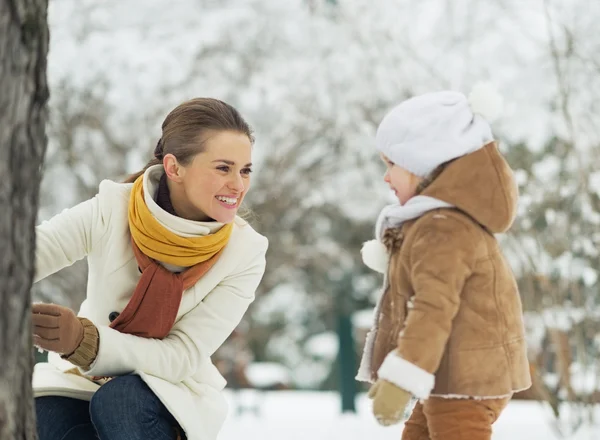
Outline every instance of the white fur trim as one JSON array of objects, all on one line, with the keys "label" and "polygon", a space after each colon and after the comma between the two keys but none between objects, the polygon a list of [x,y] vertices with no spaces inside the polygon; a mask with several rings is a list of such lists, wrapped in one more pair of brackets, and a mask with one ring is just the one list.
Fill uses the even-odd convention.
[{"label": "white fur trim", "polygon": [[378,377],[386,380],[411,393],[416,397],[420,399],[427,399],[434,387],[435,379],[434,375],[413,364],[402,358],[393,351],[387,355],[378,372]]},{"label": "white fur trim", "polygon": [[451,400],[455,399],[460,400],[490,400],[506,398],[511,396],[515,393],[511,393],[495,396],[472,396],[468,395],[448,394],[431,394],[430,397],[434,397]]},{"label": "white fur trim", "polygon": [[380,273],[386,273],[389,263],[389,255],[385,246],[378,240],[371,240],[364,243],[361,251],[363,262],[371,269]]},{"label": "white fur trim", "polygon": [[383,286],[381,290],[374,310],[373,319],[373,323],[371,329],[367,335],[363,350],[363,353],[357,375],[355,379],[358,381],[373,383],[374,379],[371,368],[372,356],[374,345],[378,331],[378,325],[383,296],[388,284],[388,277],[386,272],[384,274]]},{"label": "white fur trim", "polygon": [[363,350],[363,354],[355,380],[362,382],[373,383],[373,380],[371,372],[372,350],[375,340],[377,333],[377,329],[374,328],[368,332]]},{"label": "white fur trim", "polygon": [[503,98],[493,83],[489,82],[480,82],[474,85],[468,97],[469,104],[473,113],[481,115],[489,122],[491,122],[499,116],[502,110],[503,104]]}]

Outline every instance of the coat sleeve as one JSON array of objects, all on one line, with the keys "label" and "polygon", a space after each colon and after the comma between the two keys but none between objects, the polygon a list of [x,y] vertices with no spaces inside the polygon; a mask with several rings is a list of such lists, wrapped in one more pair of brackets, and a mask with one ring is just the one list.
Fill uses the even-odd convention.
[{"label": "coat sleeve", "polygon": [[417,230],[409,252],[409,274],[414,294],[404,327],[399,336],[397,349],[387,356],[378,372],[379,376],[392,382],[420,398],[427,398],[434,385],[434,375],[440,364],[452,327],[452,322],[458,311],[463,287],[467,278],[471,275],[475,257],[475,238],[467,225],[458,219],[448,216],[439,216],[430,219]]},{"label": "coat sleeve", "polygon": [[224,279],[193,309],[185,315],[176,323],[168,336],[162,340],[146,338],[121,333],[107,326],[99,326],[99,347],[96,359],[88,371],[82,370],[86,375],[97,376],[111,376],[122,375],[138,371],[158,377],[173,383],[177,383],[194,375],[202,361],[211,356],[223,343],[239,323],[255,296],[255,292],[264,274],[267,245],[267,238],[262,238],[257,251],[244,260],[243,267]]},{"label": "coat sleeve", "polygon": [[93,247],[102,237],[107,230],[107,224],[110,210],[102,208],[108,204],[103,200],[107,197],[100,194],[60,213],[36,227],[36,267],[34,283],[84,258],[92,251]]}]

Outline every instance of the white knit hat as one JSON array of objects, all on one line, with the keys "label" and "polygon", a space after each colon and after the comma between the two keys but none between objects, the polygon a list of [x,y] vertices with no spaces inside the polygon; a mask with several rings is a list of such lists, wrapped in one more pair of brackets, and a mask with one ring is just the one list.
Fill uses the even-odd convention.
[{"label": "white knit hat", "polygon": [[440,165],[446,162],[478,150],[493,140],[493,136],[489,123],[501,110],[502,98],[490,83],[479,83],[473,89],[468,98],[463,94],[455,91],[444,91],[429,93],[408,99],[391,110],[384,118],[378,128],[376,136],[376,146],[378,150],[399,166],[420,177],[426,177]]}]

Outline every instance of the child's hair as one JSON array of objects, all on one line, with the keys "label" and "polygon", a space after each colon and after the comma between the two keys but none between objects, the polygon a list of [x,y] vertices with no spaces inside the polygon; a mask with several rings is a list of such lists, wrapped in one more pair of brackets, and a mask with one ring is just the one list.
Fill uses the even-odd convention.
[{"label": "child's hair", "polygon": [[[382,239],[382,241],[389,253],[393,253],[401,248],[401,246],[404,239],[404,233],[401,226],[399,227],[385,229]],[[444,170],[452,161],[448,161],[438,166],[425,178],[421,181],[417,187],[416,194],[417,195],[421,194]]]},{"label": "child's hair", "polygon": [[417,195],[421,194],[437,177],[441,174],[451,161],[442,164],[435,168],[428,176],[423,179],[417,187],[416,194]]}]

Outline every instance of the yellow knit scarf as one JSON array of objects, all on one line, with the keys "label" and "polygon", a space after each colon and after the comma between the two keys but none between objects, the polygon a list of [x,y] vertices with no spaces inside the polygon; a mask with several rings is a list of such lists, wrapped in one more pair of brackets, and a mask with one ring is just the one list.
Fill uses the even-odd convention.
[{"label": "yellow knit scarf", "polygon": [[142,252],[149,257],[162,262],[183,267],[190,267],[210,259],[225,247],[230,237],[233,227],[233,223],[226,224],[219,230],[213,234],[194,237],[183,237],[176,234],[161,225],[154,217],[145,203],[143,187],[143,174],[134,182],[129,202],[128,216],[130,231],[133,239]]}]

